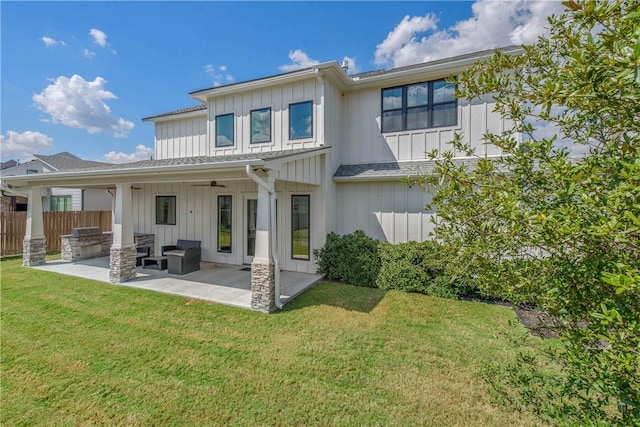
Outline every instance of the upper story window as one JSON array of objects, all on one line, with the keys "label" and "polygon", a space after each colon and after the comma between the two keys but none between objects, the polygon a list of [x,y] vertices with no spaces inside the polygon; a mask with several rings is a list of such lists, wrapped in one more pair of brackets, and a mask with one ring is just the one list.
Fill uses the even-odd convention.
[{"label": "upper story window", "polygon": [[234,113],[219,115],[215,117],[216,135],[216,147],[225,147],[234,145]]},{"label": "upper story window", "polygon": [[26,172],[28,174],[33,174],[38,173],[38,170],[34,169],[27,169]]},{"label": "upper story window", "polygon": [[313,138],[313,101],[307,101],[305,102],[295,103],[289,105],[289,140],[308,138]]},{"label": "upper story window", "polygon": [[271,107],[255,110],[250,111],[250,132],[251,138],[250,143],[262,143],[271,141]]},{"label": "upper story window", "polygon": [[382,132],[389,132],[457,125],[457,100],[454,95],[456,86],[443,80],[433,81],[382,89]]}]

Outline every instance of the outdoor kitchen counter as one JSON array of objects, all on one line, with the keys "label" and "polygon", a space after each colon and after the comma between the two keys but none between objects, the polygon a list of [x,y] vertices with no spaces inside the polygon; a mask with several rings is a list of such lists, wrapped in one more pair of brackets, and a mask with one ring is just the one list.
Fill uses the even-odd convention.
[{"label": "outdoor kitchen counter", "polygon": [[[74,261],[99,257],[109,256],[113,238],[111,231],[103,232],[97,227],[81,227],[72,230],[72,234],[60,236],[61,240],[61,256],[64,261]],[[150,255],[154,256],[155,235],[148,233],[134,233],[134,241],[136,246],[150,246]]]}]

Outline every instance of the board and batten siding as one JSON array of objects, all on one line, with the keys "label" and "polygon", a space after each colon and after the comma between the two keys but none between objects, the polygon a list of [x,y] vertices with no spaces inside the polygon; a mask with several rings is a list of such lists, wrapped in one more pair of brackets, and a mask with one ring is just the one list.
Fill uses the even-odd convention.
[{"label": "board and batten siding", "polygon": [[201,156],[209,156],[209,147],[207,135],[207,128],[206,111],[201,114],[172,120],[160,121],[155,123],[155,159],[160,159]]},{"label": "board and batten siding", "polygon": [[[246,251],[246,213],[247,199],[257,199],[258,186],[251,180],[225,181],[226,187],[195,186],[187,183],[166,183],[139,185],[140,190],[134,190],[132,194],[134,232],[155,234],[154,253],[161,254],[161,246],[175,244],[178,239],[200,240],[202,250],[202,261],[241,265],[245,260],[244,255]],[[277,223],[282,269],[315,274],[316,266],[312,259],[308,261],[291,259],[291,195],[309,194],[311,198],[311,219],[312,227],[311,242],[312,248],[322,247],[325,239],[325,228],[321,226],[325,220],[321,196],[321,186],[279,181],[276,186],[278,205],[278,218]],[[232,230],[232,254],[217,252],[217,195],[231,195],[233,223]],[[155,223],[155,196],[176,196],[176,225],[159,225]]]},{"label": "board and batten siding", "polygon": [[[210,137],[210,156],[220,156],[303,148],[312,148],[318,146],[318,136],[320,132],[318,120],[318,105],[321,95],[321,86],[316,78],[280,85],[265,89],[247,91],[211,98],[208,105],[208,129]],[[311,138],[289,140],[289,104],[313,100],[313,134]],[[272,109],[271,124],[271,142],[250,144],[250,111],[269,107]],[[234,113],[234,145],[226,147],[215,147],[215,116]]]},{"label": "board and batten siding", "polygon": [[500,155],[499,148],[484,143],[482,137],[487,131],[500,132],[511,125],[493,111],[494,103],[490,100],[475,100],[471,103],[461,98],[458,102],[458,122],[456,126],[411,130],[397,132],[381,133],[381,87],[350,92],[344,98],[343,145],[340,150],[342,164],[352,164],[374,162],[385,162],[428,159],[427,153],[434,149],[443,150],[453,149],[449,143],[453,140],[455,132],[462,133],[464,142],[468,142],[475,148],[478,155]]},{"label": "board and batten siding", "polygon": [[431,202],[431,196],[419,186],[409,187],[406,183],[391,181],[382,181],[378,182],[341,182],[336,185],[337,202],[336,207],[337,222],[336,233],[341,234],[348,234],[360,229],[372,238],[393,243],[427,240],[434,226],[431,220],[435,212],[425,210],[426,205]]},{"label": "board and batten siding", "polygon": [[323,163],[319,156],[314,156],[308,158],[287,162],[282,165],[278,176],[278,180],[289,181],[317,185],[321,183],[321,168]]}]

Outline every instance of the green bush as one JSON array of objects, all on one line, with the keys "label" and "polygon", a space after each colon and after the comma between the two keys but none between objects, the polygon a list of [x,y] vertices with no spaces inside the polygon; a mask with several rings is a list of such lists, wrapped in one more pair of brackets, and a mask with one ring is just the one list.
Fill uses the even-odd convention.
[{"label": "green bush", "polygon": [[436,297],[445,298],[457,299],[462,292],[460,286],[451,278],[445,275],[440,275],[431,280],[427,286],[426,291],[428,295]]},{"label": "green bush", "polygon": [[375,240],[367,236],[361,229],[350,234],[340,235],[332,232],[327,237],[325,246],[314,251],[319,273],[324,274],[328,279],[358,286],[374,287],[421,293],[442,298],[455,298],[472,292],[472,287],[466,285],[458,278],[454,278],[448,273],[451,257],[442,245],[435,241],[411,242],[395,244]]},{"label": "green bush", "polygon": [[393,289],[412,292],[426,293],[426,288],[431,279],[428,274],[423,265],[425,259],[428,255],[426,248],[420,243],[412,241],[412,242],[396,244],[381,242],[378,247],[380,253],[381,265],[380,272],[377,279],[377,286],[383,289]]},{"label": "green bush", "polygon": [[325,275],[330,280],[335,280],[352,285],[368,287],[376,287],[376,281],[380,267],[380,258],[378,254],[378,241],[368,237],[361,229],[352,233],[340,236],[332,231],[328,236],[325,244],[322,248],[314,250],[314,256],[318,265],[318,272]]}]

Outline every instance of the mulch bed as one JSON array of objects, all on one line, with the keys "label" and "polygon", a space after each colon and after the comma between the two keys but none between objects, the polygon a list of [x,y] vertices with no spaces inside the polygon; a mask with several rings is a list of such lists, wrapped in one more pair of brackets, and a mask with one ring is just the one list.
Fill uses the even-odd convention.
[{"label": "mulch bed", "polygon": [[558,325],[556,320],[547,313],[529,308],[519,307],[514,307],[515,312],[525,327],[527,327],[532,335],[544,338],[557,338],[560,336],[556,331]]}]

